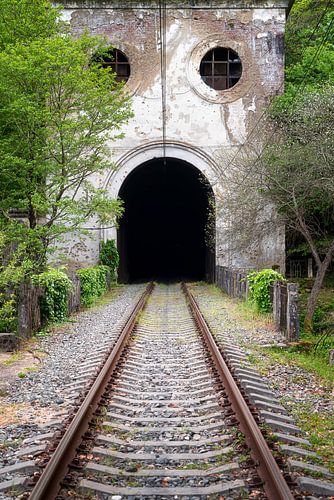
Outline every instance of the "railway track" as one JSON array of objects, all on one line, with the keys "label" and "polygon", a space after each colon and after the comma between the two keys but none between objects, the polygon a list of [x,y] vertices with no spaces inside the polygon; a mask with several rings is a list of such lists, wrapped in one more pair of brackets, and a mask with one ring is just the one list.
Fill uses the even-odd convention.
[{"label": "railway track", "polygon": [[[175,497],[218,498],[222,496],[233,498],[247,498],[253,493],[259,498],[292,499],[290,491],[250,413],[241,418],[242,411],[237,407],[238,417],[248,434],[246,441],[237,428],[235,414],[230,405],[237,406],[236,400],[228,400],[227,393],[235,391],[235,387],[227,387],[228,371],[224,376],[218,367],[223,363],[216,351],[216,367],[212,362],[212,357],[204,347],[201,329],[206,327],[195,304],[189,302],[191,309],[195,311],[195,318],[179,285],[155,287],[144,311],[138,314],[144,307],[151,288],[142,299],[102,371],[97,378],[39,480],[30,495],[31,500],[72,496],[86,498],[130,497],[134,498]],[[262,481],[258,476],[246,444],[247,439],[252,444],[254,459],[263,461],[259,467]],[[94,427],[89,429],[89,422],[93,417]],[[68,463],[72,463],[65,479]],[[83,433],[86,439],[79,444]],[[126,339],[132,334],[131,343]],[[108,380],[113,372],[112,383]],[[226,383],[223,388],[220,378]],[[94,414],[98,408],[98,419]],[[210,342],[208,335],[205,343]]]},{"label": "railway track", "polygon": [[[109,498],[116,500],[122,498],[137,499],[168,498],[199,499],[232,498],[282,499],[299,498],[294,484],[287,483],[207,327],[195,301],[185,285],[154,286],[150,284],[147,288],[130,317],[113,349],[59,442],[54,443],[55,450],[42,473],[34,473],[35,485],[30,481],[26,498],[33,500]],[[231,349],[229,355],[233,357],[239,355]]]}]

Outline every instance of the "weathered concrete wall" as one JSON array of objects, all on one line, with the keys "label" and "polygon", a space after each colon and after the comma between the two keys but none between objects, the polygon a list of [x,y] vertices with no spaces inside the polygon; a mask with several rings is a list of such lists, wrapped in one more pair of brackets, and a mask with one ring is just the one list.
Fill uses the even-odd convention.
[{"label": "weathered concrete wall", "polygon": [[[283,79],[283,39],[286,1],[282,0],[269,2],[259,1],[244,6],[242,2],[216,2],[167,2],[167,87],[166,136],[169,152],[174,157],[179,157],[191,163],[198,159],[196,166],[205,174],[215,190],[217,166],[213,160],[221,149],[233,151],[244,141],[270,98],[282,89]],[[161,49],[159,11],[156,2],[76,1],[64,0],[63,18],[70,24],[74,36],[88,29],[93,34],[104,35],[112,45],[121,50],[128,56],[131,67],[131,75],[126,87],[133,97],[134,118],[124,129],[125,137],[112,145],[113,157],[119,168],[117,172],[94,180],[100,185],[105,185],[116,196],[126,176],[146,159],[162,154],[162,116],[160,54]],[[215,91],[203,82],[199,73],[200,60],[209,50],[218,46],[231,48],[239,54],[243,68],[242,77],[233,88],[223,91]],[[279,230],[263,244],[265,252],[257,260],[257,265],[284,265],[284,234]],[[80,244],[80,258],[87,263],[95,261],[100,235],[95,232],[93,238]],[[231,265],[225,250],[220,254],[219,234],[217,240],[217,261],[221,265]],[[235,266],[252,267],[253,263],[242,258]],[[75,242],[76,250],[70,254],[76,253],[78,259],[78,246]],[[114,235],[106,230],[104,236]],[[178,9],[175,4],[184,6]]]}]

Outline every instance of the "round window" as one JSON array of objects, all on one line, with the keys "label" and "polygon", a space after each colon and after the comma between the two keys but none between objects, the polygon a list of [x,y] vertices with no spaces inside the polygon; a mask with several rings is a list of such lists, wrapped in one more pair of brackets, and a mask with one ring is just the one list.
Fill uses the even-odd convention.
[{"label": "round window", "polygon": [[116,81],[120,82],[122,81],[127,82],[130,76],[130,65],[127,56],[121,51],[117,49],[112,49],[106,53],[105,52],[101,58],[101,63],[103,67],[110,67],[115,74],[116,72]]},{"label": "round window", "polygon": [[242,64],[238,55],[235,51],[229,48],[216,47],[205,54],[200,64],[200,74],[203,81],[212,88],[218,91],[225,90],[233,87],[240,79],[242,72]]}]

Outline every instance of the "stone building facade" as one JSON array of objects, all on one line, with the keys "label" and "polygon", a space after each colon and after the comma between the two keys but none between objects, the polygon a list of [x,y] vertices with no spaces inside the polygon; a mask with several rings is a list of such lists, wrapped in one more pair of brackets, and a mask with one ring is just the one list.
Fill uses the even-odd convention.
[{"label": "stone building facade", "polygon": [[[134,117],[124,128],[125,137],[110,145],[117,170],[96,179],[96,183],[107,188],[113,196],[123,195],[131,205],[128,213],[140,211],[140,197],[135,201],[135,183],[147,201],[159,188],[159,173],[169,169],[179,187],[183,181],[186,192],[188,176],[177,178],[178,173],[187,168],[206,179],[213,201],[217,190],[217,164],[220,150],[234,151],[244,142],[271,97],[282,90],[284,65],[283,39],[288,1],[284,0],[208,0],[172,0],[160,3],[156,1],[78,0],[63,0],[63,19],[69,23],[75,36],[87,30],[91,33],[105,36],[112,46],[127,58],[129,76],[125,88],[132,95]],[[139,252],[151,254],[145,261],[146,268],[160,249],[155,240],[168,232],[167,247],[173,238],[173,220],[166,223],[169,209],[165,206],[162,218],[166,227],[163,231],[158,219],[145,231],[146,218],[142,217],[130,222],[125,218],[119,230],[102,228],[84,241],[68,241],[71,257],[86,265],[97,262],[100,239],[117,238],[123,262],[121,272],[123,279],[132,279],[128,268],[141,263],[127,263],[133,258],[128,246],[137,242]],[[238,268],[267,267],[277,266],[284,270],[285,251],[282,227],[265,239],[258,255],[237,256],[229,254],[228,242],[222,240],[220,215],[217,209],[214,225],[214,245],[202,252],[200,258],[206,260],[206,275],[212,274],[215,264]],[[169,247],[169,256],[179,250],[185,262],[193,249],[185,249],[180,228],[179,241]],[[172,202],[175,194],[171,191],[161,197]],[[183,208],[179,208],[173,211],[176,223]],[[187,195],[197,205],[195,191]],[[151,212],[157,210],[157,199],[151,206]],[[132,227],[132,236],[127,234],[127,223]],[[145,192],[145,182],[151,183]]]}]

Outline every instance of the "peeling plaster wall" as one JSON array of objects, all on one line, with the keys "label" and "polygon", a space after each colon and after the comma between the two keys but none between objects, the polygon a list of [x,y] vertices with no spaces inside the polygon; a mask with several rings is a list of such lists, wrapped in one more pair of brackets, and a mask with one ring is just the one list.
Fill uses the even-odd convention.
[{"label": "peeling plaster wall", "polygon": [[[184,8],[173,8],[174,2],[168,2],[167,21],[167,113],[166,133],[168,144],[176,146],[175,155],[181,147],[183,155],[191,163],[191,149],[196,147],[207,159],[207,165],[200,167],[213,185],[215,181],[215,167],[213,159],[221,149],[234,151],[244,141],[268,102],[269,98],[282,90],[284,58],[283,49],[283,38],[285,23],[285,0],[268,2],[258,1],[252,7],[237,3],[217,1],[208,9],[208,3],[192,2],[192,7],[183,1]],[[77,36],[84,31],[105,36],[113,46],[120,49],[128,56],[131,67],[131,75],[126,87],[133,97],[133,109],[135,117],[124,128],[125,137],[110,145],[114,161],[120,166],[116,174],[94,179],[97,184],[107,186],[113,195],[117,196],[119,188],[129,172],[125,159],[130,153],[132,169],[141,163],[141,153],[146,149],[152,152],[152,145],[156,144],[157,156],[162,139],[162,117],[160,55],[159,11],[154,2],[76,1],[64,0],[63,18],[70,24],[72,33]],[[216,46],[230,47],[239,54],[243,67],[242,77],[233,88],[222,92],[214,91],[202,81],[199,72],[200,61],[207,51]],[[257,258],[257,265],[279,265],[284,268],[284,233],[279,227],[274,235],[263,243],[263,255]],[[107,231],[100,233],[96,230],[92,238],[86,238],[84,243],[69,242],[69,254],[75,259],[87,264],[97,261],[99,238],[115,234]],[[217,219],[217,264],[252,268],[254,259],[242,258],[232,259],[219,237],[219,228],[222,222]]]}]

